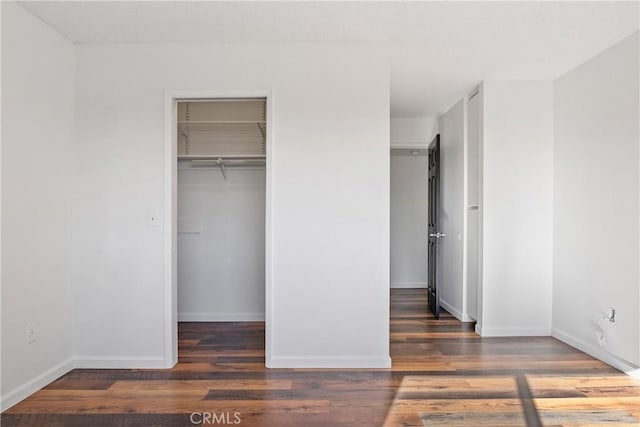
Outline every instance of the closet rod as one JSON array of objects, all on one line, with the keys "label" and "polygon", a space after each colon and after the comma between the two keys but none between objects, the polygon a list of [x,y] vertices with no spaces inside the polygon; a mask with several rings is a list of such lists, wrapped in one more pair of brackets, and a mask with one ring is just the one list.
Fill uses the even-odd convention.
[{"label": "closet rod", "polygon": [[202,159],[191,159],[192,168],[178,168],[178,170],[201,170],[211,166],[220,168],[224,180],[227,180],[226,167],[229,166],[257,166],[266,165],[266,160],[258,158],[226,159],[219,157],[218,158]]},{"label": "closet rod", "polygon": [[187,154],[183,155],[177,155],[178,160],[211,160],[215,161],[219,159],[228,160],[257,160],[266,159],[266,155],[261,154],[259,155],[244,155],[240,154],[236,155],[198,155]]},{"label": "closet rod", "polygon": [[179,103],[197,103],[201,102],[210,103],[237,102],[266,102],[266,98],[262,97],[254,98],[239,98],[227,97],[225,98],[180,98],[175,100]]},{"label": "closet rod", "polygon": [[244,165],[264,165],[265,161],[261,159],[244,159],[240,160],[238,159],[234,160],[222,159],[213,159],[209,160],[191,160],[191,164],[194,166],[216,166],[223,165],[227,166]]},{"label": "closet rod", "polygon": [[266,163],[255,163],[233,164],[226,163],[220,165],[216,164],[198,165],[193,165],[196,167],[180,167],[176,169],[179,171],[203,171],[215,169],[223,167],[227,168],[244,167],[251,168],[260,167],[264,167]]},{"label": "closet rod", "polygon": [[263,120],[180,120],[176,123],[181,124],[264,124],[267,122]]}]

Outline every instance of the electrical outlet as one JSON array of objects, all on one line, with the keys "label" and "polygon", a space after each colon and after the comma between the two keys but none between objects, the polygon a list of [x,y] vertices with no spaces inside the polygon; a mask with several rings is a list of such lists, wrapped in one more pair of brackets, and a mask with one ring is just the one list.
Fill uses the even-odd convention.
[{"label": "electrical outlet", "polygon": [[26,328],[26,333],[27,335],[26,339],[28,344],[34,343],[36,340],[36,327],[35,323],[29,323]]}]

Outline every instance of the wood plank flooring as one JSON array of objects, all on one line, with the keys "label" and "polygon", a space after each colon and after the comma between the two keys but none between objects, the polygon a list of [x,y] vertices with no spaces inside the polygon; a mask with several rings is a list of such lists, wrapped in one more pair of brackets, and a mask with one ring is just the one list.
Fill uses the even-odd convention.
[{"label": "wood plank flooring", "polygon": [[1,426],[77,426],[88,427],[111,426],[181,426],[234,424],[244,426],[388,426],[617,425],[640,425],[640,382],[550,337],[504,338],[480,338],[474,333],[472,324],[461,323],[445,312],[439,321],[426,312],[425,290],[392,289],[391,308],[391,341],[392,369],[345,369],[323,370],[283,369],[271,370],[264,368],[264,325],[260,323],[182,323],[179,327],[179,364],[172,370],[74,370],[2,414]]}]

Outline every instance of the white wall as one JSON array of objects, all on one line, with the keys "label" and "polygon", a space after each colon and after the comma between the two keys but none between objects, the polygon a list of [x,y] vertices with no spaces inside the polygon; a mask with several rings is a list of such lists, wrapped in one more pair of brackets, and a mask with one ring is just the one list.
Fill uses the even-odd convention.
[{"label": "white wall", "polygon": [[273,133],[271,181],[272,263],[268,267],[273,281],[270,366],[386,366],[390,363],[388,349],[389,281],[389,84],[388,51],[376,45],[289,45],[129,44],[125,45],[86,45],[77,47],[77,181],[74,193],[74,260],[77,266],[74,276],[74,320],[78,357],[90,366],[164,366],[163,227],[147,226],[147,216],[163,210],[164,90],[273,90]]},{"label": "white wall", "polygon": [[392,288],[419,288],[427,286],[427,223],[428,159],[427,155],[411,155],[408,150],[392,150],[390,171],[391,177],[391,241],[390,252],[391,256],[390,271]]},{"label": "white wall", "polygon": [[[7,408],[70,369],[72,352],[70,285],[70,262],[71,160],[73,133],[73,103],[74,47],[45,24],[12,2],[2,2],[2,266],[2,410]],[[27,345],[26,326],[33,322],[36,327],[36,341]]]},{"label": "white wall", "polygon": [[500,335],[550,335],[551,329],[553,158],[553,83],[544,81],[488,81],[483,84],[484,91],[482,148],[483,152],[482,271],[482,315],[478,329],[483,336]]},{"label": "white wall", "polygon": [[478,287],[480,276],[479,272],[480,246],[480,214],[481,190],[480,155],[481,149],[480,145],[481,119],[481,106],[483,95],[479,92],[467,101],[466,127],[467,131],[465,165],[466,196],[465,198],[466,222],[464,250],[465,267],[463,271],[464,281],[464,310],[471,319],[478,320]]},{"label": "white wall", "polygon": [[465,139],[465,99],[458,102],[439,119],[438,127],[440,135],[440,202],[438,231],[445,233],[446,237],[438,239],[437,248],[437,281],[440,292],[440,303],[448,311],[459,319],[467,320],[463,308],[463,253],[464,209],[464,161]]},{"label": "white wall", "polygon": [[226,168],[226,180],[218,167],[192,166],[190,161],[180,161],[178,168],[178,282],[178,320],[183,321],[240,321],[265,320],[265,167],[230,166]]},{"label": "white wall", "polygon": [[437,133],[437,117],[425,116],[423,117],[392,117],[390,123],[390,138],[392,146],[408,147],[413,146],[420,146],[426,148],[433,139]]},{"label": "white wall", "polygon": [[[553,310],[553,335],[620,368],[640,364],[640,353],[639,198],[639,116],[639,37],[637,33],[561,77],[555,83],[555,151]],[[606,346],[599,346],[596,335],[598,318],[610,307],[616,308],[616,323],[603,322],[607,332]]]}]

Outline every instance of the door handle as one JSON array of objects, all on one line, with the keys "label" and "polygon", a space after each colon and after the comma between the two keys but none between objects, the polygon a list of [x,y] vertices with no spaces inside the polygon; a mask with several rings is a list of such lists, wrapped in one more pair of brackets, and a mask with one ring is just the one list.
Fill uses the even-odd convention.
[{"label": "door handle", "polygon": [[438,232],[436,233],[431,233],[430,232],[429,237],[433,237],[438,238],[446,237],[446,235],[447,234]]}]

